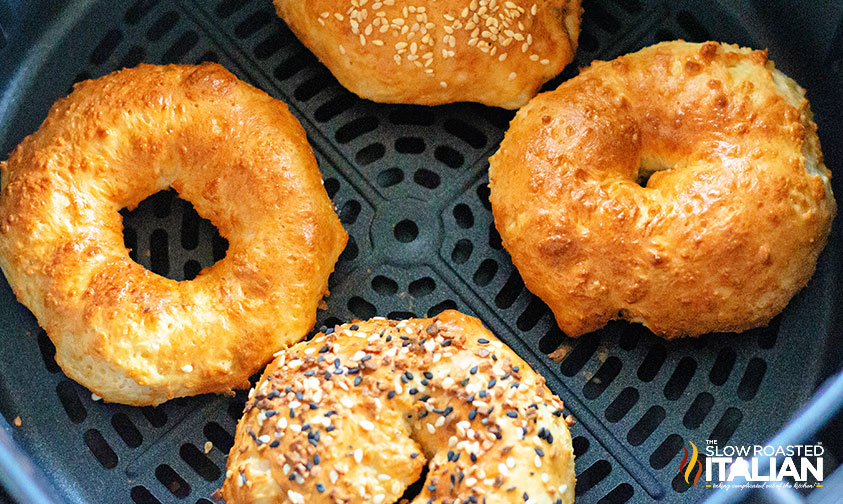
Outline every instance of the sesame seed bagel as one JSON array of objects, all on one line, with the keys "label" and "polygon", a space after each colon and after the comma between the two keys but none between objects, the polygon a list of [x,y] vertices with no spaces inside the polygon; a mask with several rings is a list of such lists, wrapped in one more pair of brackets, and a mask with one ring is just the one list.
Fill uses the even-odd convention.
[{"label": "sesame seed bagel", "polygon": [[551,92],[539,95],[516,115],[498,152],[490,159],[490,186],[495,225],[527,287],[550,306],[561,329],[571,337],[599,329],[614,318],[642,323],[656,334],[669,338],[716,332],[739,332],[768,323],[810,279],[829,233],[836,206],[808,101],[802,88],[775,68],[765,52],[712,42],[697,44],[674,41],[653,46],[608,62],[597,62]]},{"label": "sesame seed bagel", "polygon": [[421,490],[411,503],[450,502],[499,504],[516,502],[573,503],[575,480],[571,438],[560,400],[549,391],[543,379],[472,317],[448,310],[435,318],[392,321],[380,318],[337,327],[284,351],[270,364],[250,395],[230,453],[222,494],[228,504],[269,503],[395,503],[418,478],[426,464],[429,470]]},{"label": "sesame seed bagel", "polygon": [[[347,238],[322,185],[320,173],[302,127],[281,102],[242,82],[218,64],[195,66],[141,66],[77,84],[71,94],[55,103],[39,130],[25,138],[1,167],[0,232],[0,265],[19,300],[31,310],[56,346],[56,360],[65,373],[107,401],[138,405],[157,404],[174,397],[248,387],[248,378],[272,358],[273,352],[303,338],[314,323],[317,303],[327,292],[328,277]],[[154,274],[130,259],[123,240],[121,208],[134,208],[143,198],[172,186],[199,214],[211,221],[230,244],[225,258],[201,272],[194,280],[179,282]]]},{"label": "sesame seed bagel", "polygon": [[431,105],[467,101],[513,109],[524,105],[538,90],[542,84],[558,74],[573,58],[579,34],[581,9],[581,0],[420,0],[411,5],[393,0],[274,0],[278,14],[298,37],[328,68],[343,86],[362,97],[380,102]]}]

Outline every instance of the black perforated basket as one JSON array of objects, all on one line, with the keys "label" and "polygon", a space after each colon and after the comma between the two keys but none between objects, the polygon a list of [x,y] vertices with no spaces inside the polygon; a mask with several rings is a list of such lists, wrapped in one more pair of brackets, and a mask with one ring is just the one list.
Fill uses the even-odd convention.
[{"label": "black perforated basket", "polygon": [[[325,180],[350,239],[331,280],[327,309],[319,312],[317,326],[357,318],[432,315],[450,307],[475,315],[541,373],[578,421],[572,430],[577,456],[577,503],[690,502],[714,496],[710,488],[688,486],[678,474],[684,441],[743,444],[766,441],[791,421],[824,379],[840,369],[840,228],[839,224],[811,282],[770,326],[738,335],[710,335],[694,340],[667,342],[634,325],[618,323],[574,341],[559,332],[547,307],[525,289],[493,226],[488,196],[487,159],[496,150],[513,112],[470,104],[429,107],[383,105],[361,100],[342,88],[276,17],[270,0],[80,1],[72,2],[0,0],[0,159],[39,125],[53,101],[69,92],[72,83],[143,62],[154,63],[217,61],[250,83],[287,102],[307,130]],[[246,397],[205,396],[171,401],[157,408],[135,408],[92,401],[90,393],[63,374],[54,361],[54,348],[31,314],[17,302],[5,281],[0,283],[0,479],[21,501],[83,503],[206,503],[222,482],[226,457]],[[577,60],[547,87],[554,87],[596,58],[609,59],[665,39],[720,40],[769,50],[777,65],[809,90],[829,168],[842,174],[843,2],[757,2],[736,4],[709,0],[587,0]],[[161,275],[187,280],[225,254],[227,242],[172,191],[152,196],[124,218],[126,240],[135,260]],[[825,423],[835,412],[828,398],[825,416],[810,425],[827,447],[826,473],[833,472],[843,451],[838,425]],[[547,355],[562,345],[560,363]],[[834,180],[836,194],[843,195],[839,177]]]}]

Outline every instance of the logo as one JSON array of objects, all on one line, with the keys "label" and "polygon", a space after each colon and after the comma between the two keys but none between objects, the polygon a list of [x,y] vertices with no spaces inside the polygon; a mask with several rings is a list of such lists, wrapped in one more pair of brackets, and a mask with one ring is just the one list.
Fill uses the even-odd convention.
[{"label": "logo", "polygon": [[704,473],[704,486],[708,488],[782,488],[809,489],[821,487],[825,474],[823,466],[824,447],[819,443],[812,445],[719,445],[717,440],[706,440],[703,454],[691,440],[683,445],[684,455],[680,463],[679,476],[689,485],[697,486]]},{"label": "logo", "polygon": [[691,476],[696,468],[696,473],[693,479],[693,485],[696,486],[702,474],[702,466],[699,460],[697,447],[694,443],[689,441],[689,443],[692,449],[691,455],[689,461],[689,453],[687,447],[683,446],[684,454],[683,458],[680,464],[680,474],[684,475],[684,479],[686,483],[691,484]]}]

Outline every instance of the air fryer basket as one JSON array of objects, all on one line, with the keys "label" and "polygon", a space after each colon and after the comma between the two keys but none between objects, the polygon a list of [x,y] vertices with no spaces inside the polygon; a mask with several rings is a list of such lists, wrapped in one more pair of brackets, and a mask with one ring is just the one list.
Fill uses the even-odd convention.
[{"label": "air fryer basket", "polygon": [[[28,3],[0,0],[0,159],[41,123],[53,101],[69,92],[72,83],[136,64],[217,61],[242,78],[288,103],[309,134],[330,196],[351,238],[332,278],[326,310],[318,312],[317,327],[355,318],[422,316],[453,307],[477,316],[546,378],[578,421],[572,430],[577,455],[577,503],[684,502],[706,499],[713,490],[688,485],[677,475],[684,442],[756,443],[770,439],[812,395],[819,382],[840,367],[835,317],[839,314],[841,257],[838,224],[812,281],[768,327],[737,335],[710,335],[694,340],[666,342],[636,325],[618,323],[576,340],[563,336],[546,306],[526,290],[493,226],[488,196],[487,159],[497,148],[513,112],[470,104],[427,107],[375,104],[348,93],[276,17],[270,0],[77,1],[65,7],[46,1]],[[5,281],[0,283],[0,479],[11,488],[42,489],[69,503],[206,503],[222,482],[226,457],[246,397],[205,396],[174,400],[155,408],[136,408],[93,401],[89,392],[63,375],[54,360],[54,348],[31,314],[17,302]],[[709,0],[587,0],[577,60],[547,87],[554,87],[594,59],[610,59],[664,39],[720,40],[769,49],[777,66],[808,88],[829,167],[840,172],[843,147],[839,91],[843,86],[843,4],[786,10],[785,2],[755,2],[742,8]],[[227,242],[172,191],[156,194],[124,217],[126,242],[138,263],[169,278],[186,279],[225,255]],[[561,363],[547,355],[561,345]],[[15,455],[26,458],[20,466],[10,462]],[[835,194],[843,194],[837,177]]]}]

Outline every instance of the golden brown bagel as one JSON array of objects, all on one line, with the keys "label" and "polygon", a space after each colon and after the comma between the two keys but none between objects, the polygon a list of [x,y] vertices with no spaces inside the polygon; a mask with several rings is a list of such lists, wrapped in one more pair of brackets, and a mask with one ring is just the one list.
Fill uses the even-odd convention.
[{"label": "golden brown bagel", "polygon": [[284,351],[269,365],[250,396],[230,451],[222,494],[228,504],[263,503],[362,503],[389,504],[397,501],[428,464],[429,472],[420,494],[411,502],[484,502],[494,504],[518,502],[570,504],[574,499],[575,474],[570,432],[561,412],[562,402],[551,393],[540,376],[481,325],[478,319],[448,310],[434,318],[396,322],[378,318],[336,328]]},{"label": "golden brown bagel", "polygon": [[[694,44],[679,41],[659,44],[608,62],[597,62],[554,91],[538,96],[517,114],[499,150],[490,160],[491,201],[497,229],[527,287],[549,305],[561,329],[572,337],[598,329],[611,320],[621,318],[640,323],[666,338],[720,331],[738,332],[768,323],[809,280],[828,235],[836,207],[809,105],[800,86],[773,67],[765,52],[714,43]],[[635,181],[652,173],[644,188]]]},{"label": "golden brown bagel", "polygon": [[[241,81],[217,64],[197,66],[141,66],[77,84],[72,94],[54,104],[40,129],[22,141],[2,167],[2,198],[0,202],[0,265],[19,300],[33,312],[56,346],[56,360],[66,373],[108,401],[138,405],[157,404],[174,397],[248,387],[248,379],[280,348],[302,339],[314,322],[317,302],[326,294],[328,277],[347,237],[321,184],[321,177],[302,128],[283,103]],[[124,245],[120,208],[133,208],[145,197],[172,186],[229,240],[227,256],[191,281],[178,282],[156,275],[131,260]]]},{"label": "golden brown bagel", "polygon": [[298,37],[328,68],[344,87],[362,97],[380,102],[432,105],[463,101],[471,101],[507,108],[519,108],[535,95],[541,85],[559,73],[573,58],[578,40],[581,10],[581,0],[421,0],[410,5],[392,0],[274,0],[278,14]]}]

